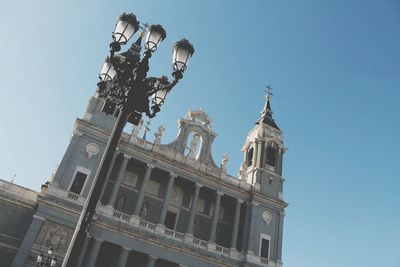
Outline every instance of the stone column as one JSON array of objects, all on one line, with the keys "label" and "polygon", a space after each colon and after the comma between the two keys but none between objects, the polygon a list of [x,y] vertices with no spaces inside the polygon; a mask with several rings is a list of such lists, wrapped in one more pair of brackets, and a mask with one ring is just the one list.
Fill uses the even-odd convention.
[{"label": "stone column", "polygon": [[108,171],[106,177],[105,182],[100,195],[100,201],[102,200],[104,193],[109,181],[111,174],[112,171],[114,167],[116,159],[118,155],[118,153],[115,153],[112,159],[109,170]]},{"label": "stone column", "polygon": [[231,247],[232,249],[236,249],[237,239],[238,235],[238,231],[240,216],[241,205],[243,202],[243,200],[237,199],[235,209],[235,214],[232,231]]},{"label": "stone column", "polygon": [[128,257],[130,252],[130,249],[128,248],[123,247],[122,246],[121,251],[118,262],[117,267],[125,267],[127,262]]},{"label": "stone column", "polygon": [[214,208],[212,222],[211,228],[209,241],[211,242],[215,242],[216,236],[216,232],[218,220],[219,214],[221,197],[223,194],[222,192],[218,191],[217,190],[216,200],[214,206]]},{"label": "stone column", "polygon": [[244,150],[243,161],[245,164],[247,168],[248,158],[248,148],[247,148]]},{"label": "stone column", "polygon": [[156,260],[158,259],[158,258],[149,254],[148,257],[146,267],[155,267]]},{"label": "stone column", "polygon": [[195,185],[195,189],[191,205],[190,214],[187,230],[186,232],[192,234],[193,232],[193,228],[196,212],[197,208],[197,204],[199,196],[200,189],[202,186],[201,184],[197,183]]},{"label": "stone column", "polygon": [[262,167],[263,165],[262,159],[262,155],[264,150],[265,149],[263,145],[263,141],[259,140],[257,141],[256,142],[257,149],[256,162],[257,160],[256,165],[256,167]]},{"label": "stone column", "polygon": [[87,234],[84,241],[82,249],[77,262],[77,267],[79,267],[83,266],[83,262],[85,258],[86,251],[90,240],[91,238],[91,236],[88,232]]},{"label": "stone column", "polygon": [[124,177],[124,172],[125,174],[126,167],[130,159],[130,157],[126,155],[123,155],[123,160],[119,171],[113,188],[109,201],[109,205],[113,207],[114,207],[115,202],[120,186],[122,181]]},{"label": "stone column", "polygon": [[282,246],[283,232],[283,228],[284,218],[285,214],[284,211],[278,211],[279,216],[278,225],[279,229],[278,230],[278,234],[276,252],[277,256],[276,254],[277,261],[281,261],[282,259]]},{"label": "stone column", "polygon": [[88,256],[87,257],[87,261],[86,266],[89,267],[94,267],[96,263],[100,249],[103,240],[96,237],[93,237],[93,243],[90,251]]},{"label": "stone column", "polygon": [[282,166],[283,154],[283,150],[280,148],[279,147],[278,154],[278,163],[277,174],[281,176],[282,174]]},{"label": "stone column", "polygon": [[11,266],[14,267],[21,267],[25,265],[25,262],[31,251],[32,245],[36,239],[42,227],[43,223],[45,220],[45,218],[39,216],[35,214],[34,213],[32,221],[28,229],[27,233],[26,233],[18,250]]},{"label": "stone column", "polygon": [[258,144],[257,139],[254,143],[253,141],[253,149],[252,162],[252,166],[250,166],[254,168],[257,167],[257,163],[258,159],[257,160],[258,151],[258,147],[257,142]]},{"label": "stone column", "polygon": [[141,186],[138,197],[136,203],[135,208],[134,215],[138,216],[140,212],[143,202],[143,201],[147,186],[152,170],[155,166],[152,164],[148,163],[147,165],[147,169]]},{"label": "stone column", "polygon": [[161,211],[159,222],[159,224],[164,224],[168,208],[170,195],[171,194],[175,178],[177,177],[177,175],[173,173],[170,173],[170,175],[167,186],[164,200]]}]

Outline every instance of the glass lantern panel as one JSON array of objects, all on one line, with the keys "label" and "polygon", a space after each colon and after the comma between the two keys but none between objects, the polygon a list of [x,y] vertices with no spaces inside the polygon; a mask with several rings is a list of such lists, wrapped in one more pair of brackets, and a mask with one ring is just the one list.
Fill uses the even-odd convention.
[{"label": "glass lantern panel", "polygon": [[123,44],[127,43],[130,38],[132,37],[135,32],[135,27],[131,24],[125,21],[118,21],[116,25],[116,26],[115,30],[113,34],[115,41],[121,44]]},{"label": "glass lantern panel", "polygon": [[153,31],[147,35],[146,44],[147,47],[146,48],[151,50],[154,51],[156,50],[161,40],[162,36],[159,32]]},{"label": "glass lantern panel", "polygon": [[158,105],[164,104],[163,103],[165,98],[168,92],[168,90],[164,89],[166,90],[161,90],[157,92],[154,94],[153,95],[153,102]]},{"label": "glass lantern panel", "polygon": [[175,49],[173,55],[173,59],[174,69],[184,71],[186,68],[189,55],[189,51],[185,49],[179,48],[177,49]]},{"label": "glass lantern panel", "polygon": [[116,72],[114,67],[113,66],[109,61],[105,61],[103,64],[102,69],[101,67],[100,75],[99,75],[101,80],[103,81],[107,81],[111,80],[116,76]]}]

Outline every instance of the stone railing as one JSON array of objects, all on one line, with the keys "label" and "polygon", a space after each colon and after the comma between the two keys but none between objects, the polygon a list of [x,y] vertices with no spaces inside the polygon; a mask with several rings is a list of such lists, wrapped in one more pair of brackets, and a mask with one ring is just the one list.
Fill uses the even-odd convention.
[{"label": "stone railing", "polygon": [[207,248],[208,246],[208,242],[197,238],[193,238],[192,242],[194,242],[192,243],[200,247]]},{"label": "stone railing", "polygon": [[37,198],[38,193],[32,190],[15,184],[11,182],[6,181],[2,179],[0,179],[0,190],[3,194],[12,195],[20,200],[26,200],[24,201],[35,203]]},{"label": "stone railing", "polygon": [[130,215],[124,213],[116,210],[114,210],[113,213],[113,217],[119,219],[126,221],[129,221],[130,217]]},{"label": "stone railing", "polygon": [[83,205],[85,200],[85,198],[78,194],[72,192],[66,191],[55,186],[49,183],[48,188],[46,193],[63,199],[77,204],[79,205]]},{"label": "stone railing", "polygon": [[140,219],[139,222],[139,226],[146,228],[150,230],[155,231],[157,226],[156,224],[146,221],[142,219]]},{"label": "stone railing", "polygon": [[110,206],[105,206],[98,204],[96,209],[97,213],[106,217],[115,219],[119,221],[128,225],[142,229],[160,236],[162,241],[165,238],[167,238],[188,244],[196,247],[202,249],[218,254],[224,255],[231,258],[239,259],[240,255],[237,252],[231,251],[231,249],[221,246],[215,244],[198,238],[193,237],[192,235],[186,234],[167,228],[163,225],[152,223],[136,216],[117,211]]}]

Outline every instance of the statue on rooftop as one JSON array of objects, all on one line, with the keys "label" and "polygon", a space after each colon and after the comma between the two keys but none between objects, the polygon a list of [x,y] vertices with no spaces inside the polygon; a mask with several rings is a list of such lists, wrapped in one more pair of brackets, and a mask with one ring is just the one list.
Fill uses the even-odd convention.
[{"label": "statue on rooftop", "polygon": [[154,144],[159,145],[161,144],[161,138],[165,130],[165,127],[161,125],[160,127],[159,125],[157,132],[154,134],[155,138]]}]

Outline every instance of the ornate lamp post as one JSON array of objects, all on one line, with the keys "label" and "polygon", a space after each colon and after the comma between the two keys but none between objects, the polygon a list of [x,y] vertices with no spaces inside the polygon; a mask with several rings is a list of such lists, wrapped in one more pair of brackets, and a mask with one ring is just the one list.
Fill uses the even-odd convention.
[{"label": "ornate lamp post", "polygon": [[53,252],[53,247],[50,247],[48,251],[47,250],[47,254],[45,257],[41,252],[37,257],[36,266],[39,267],[55,267],[57,263],[57,260],[55,256],[52,256]]},{"label": "ornate lamp post", "polygon": [[188,61],[195,51],[193,47],[185,38],[173,45],[173,81],[169,82],[165,75],[159,78],[146,76],[149,69],[149,59],[166,37],[166,33],[161,25],[153,25],[149,27],[145,41],[145,50],[142,56],[140,52],[143,33],[141,33],[138,39],[126,52],[118,53],[121,49],[139,29],[139,24],[135,15],[123,13],[117,20],[116,26],[112,36],[113,40],[110,45],[110,54],[104,62],[99,75],[98,96],[105,100],[103,111],[110,114],[117,108],[118,116],[92,184],[73,235],[62,266],[72,267],[76,265],[86,233],[94,215],[101,191],[105,184],[105,178],[124,127],[127,122],[137,124],[144,113],[150,118],[154,117],[159,111],[167,95],[183,76],[183,74],[187,67]]}]

